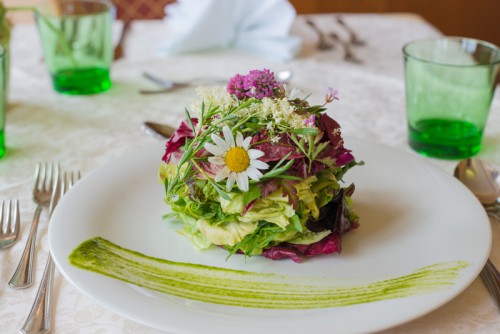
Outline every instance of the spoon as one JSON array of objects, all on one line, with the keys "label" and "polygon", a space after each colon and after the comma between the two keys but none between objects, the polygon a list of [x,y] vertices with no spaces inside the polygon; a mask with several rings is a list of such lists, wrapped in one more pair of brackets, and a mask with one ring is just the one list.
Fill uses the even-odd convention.
[{"label": "spoon", "polygon": [[174,134],[175,130],[175,128],[166,124],[163,124],[149,121],[145,121],[144,123],[143,121],[141,128],[148,134],[160,140],[164,140],[168,139]]},{"label": "spoon", "polygon": [[[499,201],[500,193],[500,178],[497,170],[483,161],[477,159],[469,158],[459,162],[455,169],[454,174],[458,179],[472,191],[483,205],[488,213],[495,218],[499,220],[500,212],[500,205]],[[488,259],[480,274],[483,281],[500,308],[500,274],[492,262]]]},{"label": "spoon", "polygon": [[471,190],[483,205],[488,212],[494,215],[500,215],[500,176],[497,170],[483,161],[478,159],[470,158],[460,161],[456,168],[455,167],[454,175]]},{"label": "spoon", "polygon": [[[216,78],[201,78],[196,78],[186,82],[176,82],[163,78],[157,76],[147,72],[143,72],[143,76],[150,81],[162,87],[161,89],[142,89],[138,92],[145,95],[154,94],[159,94],[168,92],[172,91],[176,89],[183,88],[194,85],[199,84],[210,84],[227,83],[228,80],[224,79]],[[289,81],[292,78],[293,74],[291,70],[286,69],[280,71],[275,74],[276,79],[285,83]]]}]

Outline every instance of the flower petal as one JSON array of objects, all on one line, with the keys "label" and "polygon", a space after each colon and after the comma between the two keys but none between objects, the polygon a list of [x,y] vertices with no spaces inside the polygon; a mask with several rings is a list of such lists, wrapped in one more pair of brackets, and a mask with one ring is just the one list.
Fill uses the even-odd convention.
[{"label": "flower petal", "polygon": [[226,191],[229,192],[230,192],[236,180],[236,173],[230,173],[226,182]]},{"label": "flower petal", "polygon": [[212,140],[217,146],[225,151],[229,150],[230,146],[229,145],[225,140],[218,136],[214,134],[212,134],[211,137]]},{"label": "flower petal", "polygon": [[244,139],[243,141],[243,134],[242,136],[241,132],[237,132],[236,139],[236,146],[241,147],[242,147],[243,143]]},{"label": "flower petal", "polygon": [[251,149],[247,151],[248,154],[250,159],[257,159],[265,155],[265,153],[263,151],[254,149]]},{"label": "flower petal", "polygon": [[211,153],[216,156],[220,156],[225,154],[224,153],[226,150],[219,146],[209,143],[205,143],[204,148]]},{"label": "flower petal", "polygon": [[252,138],[253,137],[246,137],[241,146],[242,147],[246,150],[248,151]]},{"label": "flower petal", "polygon": [[246,170],[246,172],[249,178],[255,181],[259,181],[260,179],[263,175],[258,169],[253,166],[249,166]]},{"label": "flower petal", "polygon": [[225,167],[218,171],[218,172],[214,178],[214,181],[217,182],[221,181],[221,180],[225,179],[230,175],[231,171],[226,167]]},{"label": "flower petal", "polygon": [[223,157],[217,156],[212,156],[214,157],[209,157],[208,160],[211,164],[218,165],[225,165],[225,159]]},{"label": "flower petal", "polygon": [[250,165],[256,167],[256,168],[264,170],[269,168],[269,165],[266,163],[259,160],[251,160],[250,163]]},{"label": "flower petal", "polygon": [[243,192],[247,192],[249,189],[248,175],[244,172],[240,172],[242,173],[236,173],[236,181],[239,189],[243,191]]},{"label": "flower petal", "polygon": [[234,147],[235,145],[234,137],[231,131],[228,126],[224,126],[223,128],[224,138],[226,142],[229,147]]}]

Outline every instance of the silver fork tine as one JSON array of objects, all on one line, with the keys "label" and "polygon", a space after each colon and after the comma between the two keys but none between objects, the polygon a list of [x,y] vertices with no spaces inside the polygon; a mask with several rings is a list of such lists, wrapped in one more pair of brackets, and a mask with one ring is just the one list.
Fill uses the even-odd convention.
[{"label": "silver fork tine", "polygon": [[48,206],[50,202],[51,194],[51,189],[59,176],[59,163],[48,164],[50,163],[38,163],[35,169],[35,182],[33,190],[33,199],[36,204],[36,208],[26,244],[19,263],[12,277],[9,282],[9,286],[16,288],[25,288],[31,285],[33,281],[33,261],[35,254],[36,236],[40,217],[43,207]]},{"label": "silver fork tine", "polygon": [[56,165],[52,164],[51,169],[51,175],[49,187],[45,189],[48,192],[55,188],[56,179],[59,173],[59,169]]},{"label": "silver fork tine", "polygon": [[35,168],[35,172],[34,179],[35,179],[34,184],[34,188],[38,188],[40,183],[40,175],[42,167],[41,163],[39,162],[38,162]]},{"label": "silver fork tine", "polygon": [[0,249],[8,248],[14,244],[18,238],[20,227],[19,201],[17,199],[14,203],[14,208],[12,208],[12,200],[8,200],[8,209],[5,208],[5,201],[2,201],[0,212]]},{"label": "silver fork tine", "polygon": [[19,204],[19,200],[16,200],[15,205],[16,217],[14,226],[14,230],[13,232],[16,236],[16,241],[18,237],[20,229],[20,213]]},{"label": "silver fork tine", "polygon": [[[21,333],[28,334],[32,334],[51,333],[51,321],[52,317],[51,312],[51,300],[55,265],[49,252],[47,261],[41,282],[31,310],[26,320],[21,329]],[[57,181],[56,185],[52,193],[50,208],[50,215],[52,216],[53,211],[56,207],[62,197],[80,178],[80,171],[74,172],[64,172],[63,177]]]}]

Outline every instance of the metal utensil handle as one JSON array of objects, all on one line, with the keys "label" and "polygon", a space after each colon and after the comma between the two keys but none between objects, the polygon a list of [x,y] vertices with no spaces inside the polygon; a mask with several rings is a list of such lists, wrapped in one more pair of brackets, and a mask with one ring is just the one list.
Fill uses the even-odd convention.
[{"label": "metal utensil handle", "polygon": [[499,308],[500,308],[500,275],[497,269],[492,262],[488,259],[480,275],[491,294],[494,298]]},{"label": "metal utensil handle", "polygon": [[41,205],[37,205],[26,244],[19,263],[13,275],[8,284],[13,288],[19,289],[28,287],[32,284],[33,280],[33,263],[35,248],[36,241],[36,237],[39,221],[41,213],[43,207]]},{"label": "metal utensil handle", "polygon": [[51,332],[51,317],[50,313],[51,307],[51,291],[53,286],[54,264],[50,253],[49,253],[42,279],[33,305],[27,318],[21,329],[21,333],[26,334],[45,334]]},{"label": "metal utensil handle", "polygon": [[143,76],[149,80],[165,88],[169,89],[175,86],[175,84],[169,80],[166,80],[155,76],[147,72],[143,72]]}]

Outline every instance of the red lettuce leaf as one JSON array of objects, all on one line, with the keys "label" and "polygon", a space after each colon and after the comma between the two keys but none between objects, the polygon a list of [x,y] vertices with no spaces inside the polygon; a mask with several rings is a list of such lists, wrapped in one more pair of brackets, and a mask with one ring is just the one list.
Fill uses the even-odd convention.
[{"label": "red lettuce leaf", "polygon": [[320,217],[314,221],[308,221],[306,225],[308,229],[314,232],[318,232],[326,230],[329,230],[335,233],[344,233],[358,227],[359,225],[357,221],[350,219],[351,213],[346,201],[346,196],[350,197],[356,188],[352,183],[349,187],[340,189],[339,193],[326,205],[320,209]]},{"label": "red lettuce leaf", "polygon": [[[171,160],[173,154],[179,151],[180,147],[183,146],[186,141],[186,138],[194,138],[194,134],[192,129],[190,125],[187,121],[182,121],[179,127],[172,136],[166,143],[165,149],[165,153],[162,159],[164,162],[169,163]],[[194,127],[198,122],[197,118],[191,118],[191,121]]]},{"label": "red lettuce leaf", "polygon": [[294,185],[299,181],[291,180],[283,180],[271,179],[273,180],[266,181],[258,184],[261,190],[262,199],[281,188],[283,196],[288,198],[288,203],[292,206],[294,210],[297,210],[299,201],[297,190]]},{"label": "red lettuce leaf", "polygon": [[312,175],[314,175],[327,168],[327,165],[319,161],[315,160],[311,163],[311,168],[309,171],[309,163],[306,157],[300,159],[296,159],[290,168],[289,174],[299,177],[304,179]]},{"label": "red lettuce leaf", "polygon": [[278,245],[277,246],[273,246],[263,251],[262,256],[274,260],[279,260],[283,259],[288,258],[292,259],[294,262],[299,263],[302,261],[301,257],[299,256],[298,251],[294,248],[290,246],[282,245],[284,246]]},{"label": "red lettuce leaf", "polygon": [[341,253],[341,236],[337,233],[332,233],[318,241],[308,245],[303,245],[287,243],[283,243],[276,246],[273,246],[263,251],[262,256],[269,258],[273,260],[278,260],[288,258],[297,263],[301,262],[303,256],[308,257],[324,254],[330,254],[334,252]]},{"label": "red lettuce leaf", "polygon": [[295,210],[299,209],[298,208],[299,200],[297,190],[294,185],[299,182],[298,181],[290,180],[286,180],[281,182],[282,184],[282,194],[288,198],[288,202],[292,207]]},{"label": "red lettuce leaf", "polygon": [[267,133],[257,135],[252,138],[253,148],[264,152],[264,156],[258,159],[264,162],[278,161],[290,154],[287,158],[287,160],[297,159],[304,157],[304,154],[300,152],[296,146],[291,140],[288,136],[283,135],[278,142],[270,142]]},{"label": "red lettuce leaf", "polygon": [[268,196],[272,193],[279,189],[280,185],[280,182],[276,179],[272,179],[267,181],[259,183],[258,186],[259,186],[261,190],[262,198],[264,198]]},{"label": "red lettuce leaf", "polygon": [[333,148],[338,149],[343,147],[343,141],[341,135],[340,126],[335,120],[330,117],[325,113],[320,116],[318,127],[327,135],[329,140],[333,147]]},{"label": "red lettuce leaf", "polygon": [[346,165],[354,160],[354,158],[350,150],[347,150],[344,146],[344,142],[341,135],[340,125],[333,119],[326,114],[320,115],[319,128],[326,134],[326,138],[323,138],[323,140],[329,140],[332,145],[327,147],[321,152],[320,157],[323,158],[328,156],[334,159],[337,166],[342,166]]}]

